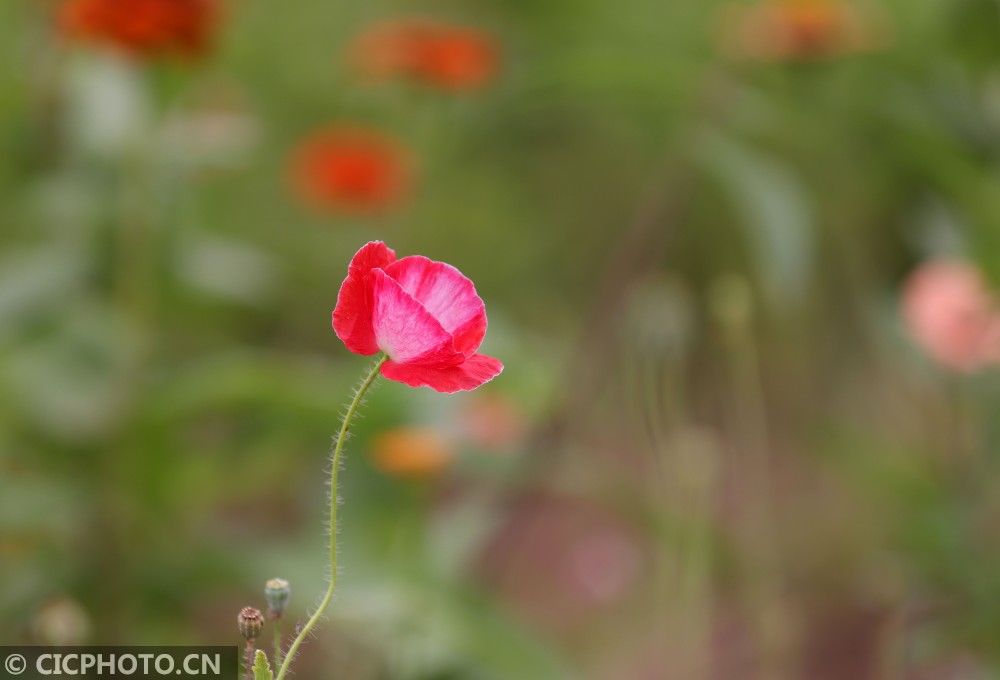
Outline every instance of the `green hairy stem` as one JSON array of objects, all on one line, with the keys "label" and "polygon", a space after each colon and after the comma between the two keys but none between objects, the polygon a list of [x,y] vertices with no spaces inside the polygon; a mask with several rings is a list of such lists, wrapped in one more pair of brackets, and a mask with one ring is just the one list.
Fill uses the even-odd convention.
[{"label": "green hairy stem", "polygon": [[329,552],[329,579],[326,591],[315,611],[301,629],[287,651],[278,671],[277,680],[284,680],[300,646],[316,625],[331,602],[335,591],[338,573],[338,550],[336,534],[338,505],[338,480],[344,444],[347,438],[351,424],[368,390],[378,377],[380,368],[389,357],[382,354],[372,365],[369,371],[356,388],[353,398],[344,415],[339,432],[334,444],[331,455],[330,499],[329,516],[330,539]]}]

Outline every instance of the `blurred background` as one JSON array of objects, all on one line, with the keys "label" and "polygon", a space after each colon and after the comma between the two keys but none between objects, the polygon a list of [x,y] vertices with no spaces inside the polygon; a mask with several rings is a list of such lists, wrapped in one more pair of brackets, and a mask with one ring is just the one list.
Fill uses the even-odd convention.
[{"label": "blurred background", "polygon": [[484,351],[505,361],[505,373],[478,391],[450,396],[381,381],[354,433],[342,478],[341,579],[329,619],[298,660],[297,677],[553,679],[845,678],[972,679],[1000,677],[1000,305],[990,283],[1000,283],[1000,3],[990,0],[781,0],[658,2],[647,0],[457,0],[275,3],[258,0],[10,0],[0,4],[0,483],[0,639],[2,643],[234,643],[239,607],[263,604],[263,581],[278,575],[292,582],[286,632],[324,591],[327,447],[350,389],[367,365],[331,333],[329,315],[351,254],[369,239],[452,263],[474,280],[491,316]]}]

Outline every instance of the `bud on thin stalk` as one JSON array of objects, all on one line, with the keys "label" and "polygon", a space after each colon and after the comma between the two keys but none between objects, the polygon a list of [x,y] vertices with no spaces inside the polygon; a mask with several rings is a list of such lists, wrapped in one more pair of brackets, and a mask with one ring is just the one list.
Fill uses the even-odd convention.
[{"label": "bud on thin stalk", "polygon": [[265,585],[265,598],[268,605],[268,618],[272,620],[273,630],[273,653],[276,666],[280,667],[283,661],[282,640],[280,621],[284,614],[290,595],[290,585],[287,580],[280,578],[274,578],[267,581]]},{"label": "bud on thin stalk", "polygon": [[284,614],[290,595],[290,585],[287,580],[280,578],[274,578],[266,581],[264,594],[268,607],[268,617],[271,619],[280,619]]},{"label": "bud on thin stalk", "polygon": [[239,632],[245,641],[245,658],[244,660],[247,677],[252,678],[253,673],[254,641],[262,631],[264,623],[264,616],[258,609],[251,607],[244,607],[239,613],[237,620]]}]

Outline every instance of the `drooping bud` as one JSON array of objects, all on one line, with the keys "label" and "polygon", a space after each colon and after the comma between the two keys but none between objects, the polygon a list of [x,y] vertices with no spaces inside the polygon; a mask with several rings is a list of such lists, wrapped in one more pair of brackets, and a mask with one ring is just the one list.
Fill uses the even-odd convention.
[{"label": "drooping bud", "polygon": [[238,625],[239,631],[243,638],[249,642],[251,642],[259,636],[263,628],[264,622],[264,618],[262,614],[258,609],[251,607],[245,607],[240,612],[238,616]]},{"label": "drooping bud", "polygon": [[290,595],[290,585],[287,580],[280,578],[274,578],[266,581],[264,594],[268,607],[268,613],[270,618],[275,619],[281,618],[285,611]]}]

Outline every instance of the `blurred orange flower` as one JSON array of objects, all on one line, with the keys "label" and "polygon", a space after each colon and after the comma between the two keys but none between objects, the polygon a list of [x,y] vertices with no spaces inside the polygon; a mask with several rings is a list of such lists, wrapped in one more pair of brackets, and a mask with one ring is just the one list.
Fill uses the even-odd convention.
[{"label": "blurred orange flower", "polygon": [[353,127],[334,126],[316,133],[303,140],[293,152],[290,162],[290,171],[293,187],[299,196],[308,203],[331,211],[362,213],[376,212],[396,205],[407,191],[411,180],[405,152],[396,141],[375,131]]},{"label": "blurred orange flower", "polygon": [[429,428],[401,427],[378,435],[372,443],[371,454],[375,466],[384,473],[396,476],[416,478],[429,476],[445,468],[454,459],[454,452],[448,441],[438,431]]},{"label": "blurred orange flower", "polygon": [[971,372],[991,364],[1000,364],[1000,299],[989,291],[983,278],[975,267],[961,261],[939,260],[924,263],[909,277],[904,286],[902,301],[902,314],[913,338],[926,352],[943,365],[956,371]]},{"label": "blurred orange flower", "polygon": [[761,0],[754,5],[730,5],[724,15],[722,38],[724,47],[737,55],[766,60],[787,60],[820,58],[861,51],[875,46],[875,28],[863,19],[856,9],[845,0]]},{"label": "blurred orange flower", "polygon": [[201,54],[207,47],[217,19],[217,4],[215,0],[66,0],[61,7],[58,23],[66,34],[78,39],[108,43],[132,53],[147,56],[174,54],[189,56]]},{"label": "blurred orange flower", "polygon": [[472,28],[449,25],[421,19],[404,19],[376,24],[356,39],[351,48],[352,61],[361,72],[376,79],[401,77],[414,79],[425,84],[453,91],[477,89],[487,84],[495,77],[499,67],[499,51],[492,37],[485,32]]}]

